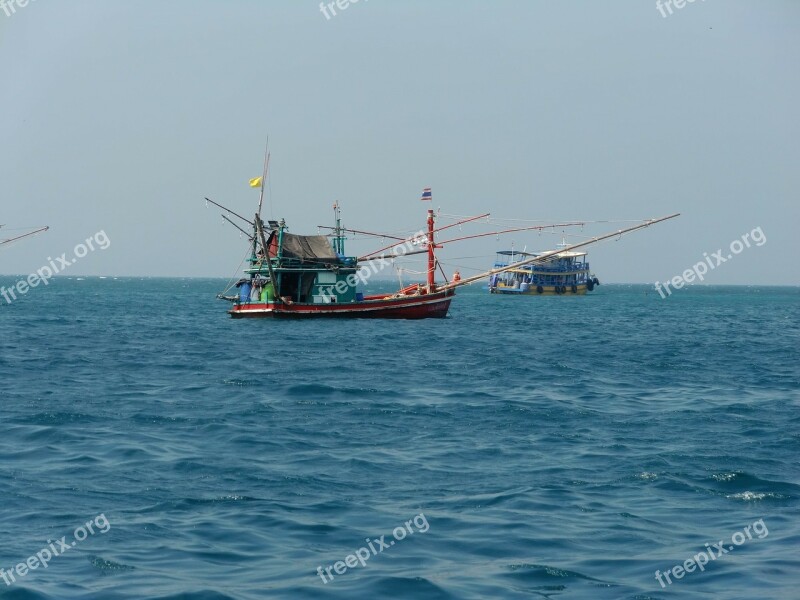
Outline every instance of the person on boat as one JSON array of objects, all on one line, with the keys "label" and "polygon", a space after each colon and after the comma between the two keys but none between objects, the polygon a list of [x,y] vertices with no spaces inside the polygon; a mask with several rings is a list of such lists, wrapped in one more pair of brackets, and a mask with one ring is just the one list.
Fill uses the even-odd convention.
[{"label": "person on boat", "polygon": [[259,302],[261,297],[261,293],[262,283],[260,280],[255,280],[252,287],[251,294],[251,302]]}]

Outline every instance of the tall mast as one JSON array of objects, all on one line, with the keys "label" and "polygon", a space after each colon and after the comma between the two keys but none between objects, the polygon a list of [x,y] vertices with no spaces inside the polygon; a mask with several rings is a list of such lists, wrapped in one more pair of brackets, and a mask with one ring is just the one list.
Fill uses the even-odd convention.
[{"label": "tall mast", "polygon": [[434,225],[434,213],[433,209],[428,209],[428,217],[427,221],[428,229],[428,268],[427,277],[428,293],[433,293],[435,290],[435,254]]},{"label": "tall mast", "polygon": [[269,138],[267,138],[265,150],[265,157],[264,166],[262,174],[261,183],[260,197],[257,214],[260,216],[261,215],[264,196],[265,187],[268,173],[268,168],[270,155],[268,150]]}]

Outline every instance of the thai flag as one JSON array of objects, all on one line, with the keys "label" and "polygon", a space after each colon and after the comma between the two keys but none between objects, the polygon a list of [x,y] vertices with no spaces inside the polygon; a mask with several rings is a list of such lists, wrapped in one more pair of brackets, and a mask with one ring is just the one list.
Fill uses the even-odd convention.
[{"label": "thai flag", "polygon": [[432,192],[430,187],[426,188],[424,188],[421,199],[421,201],[432,201]]}]

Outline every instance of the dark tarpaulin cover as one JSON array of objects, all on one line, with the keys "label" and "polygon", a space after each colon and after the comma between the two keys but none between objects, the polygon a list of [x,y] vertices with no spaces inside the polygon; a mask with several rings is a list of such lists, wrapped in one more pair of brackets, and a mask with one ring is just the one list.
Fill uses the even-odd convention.
[{"label": "dark tarpaulin cover", "polygon": [[336,255],[330,242],[326,236],[305,236],[283,233],[283,256],[289,258],[294,258],[309,262],[337,263],[341,261]]}]

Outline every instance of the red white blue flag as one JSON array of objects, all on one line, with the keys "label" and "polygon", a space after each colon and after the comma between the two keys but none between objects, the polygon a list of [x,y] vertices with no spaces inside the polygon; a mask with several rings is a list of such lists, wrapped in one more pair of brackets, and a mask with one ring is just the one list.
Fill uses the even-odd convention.
[{"label": "red white blue flag", "polygon": [[430,187],[426,188],[424,188],[421,199],[421,201],[432,201],[432,192]]}]

